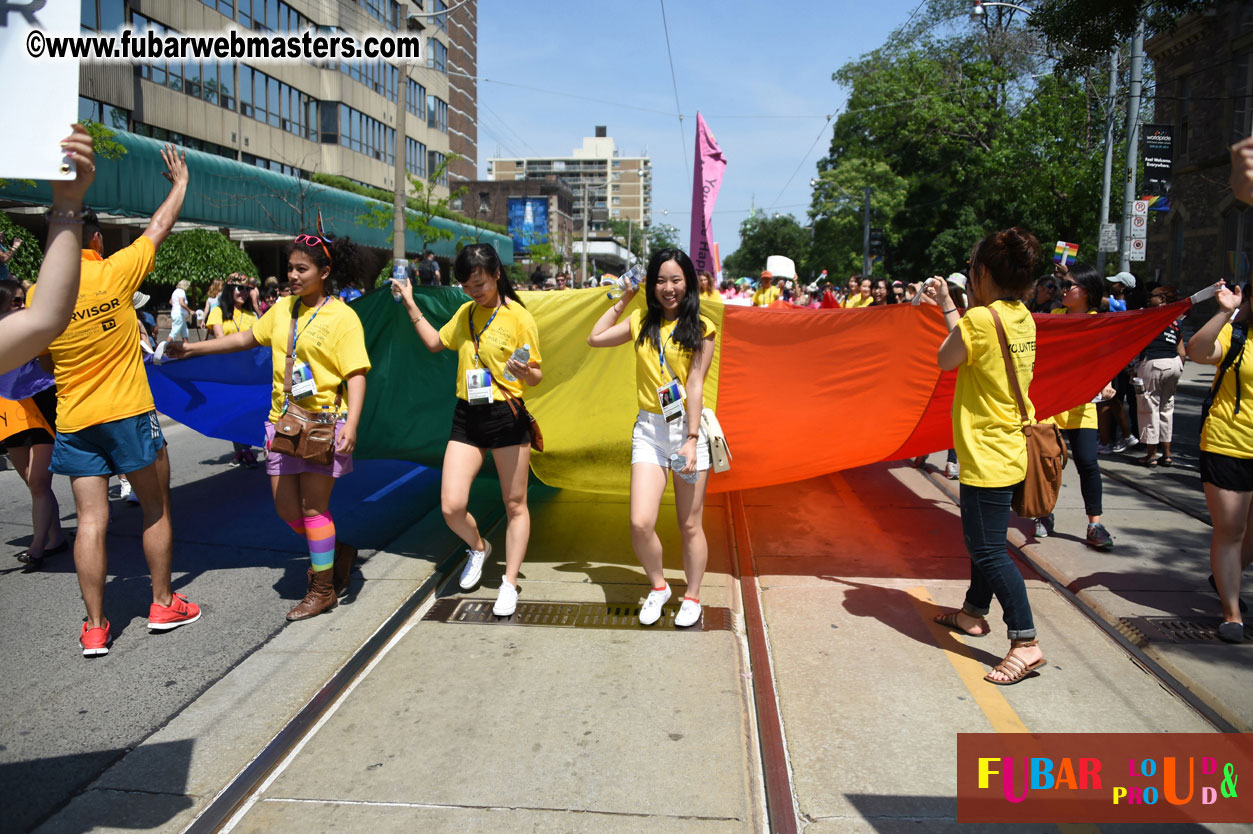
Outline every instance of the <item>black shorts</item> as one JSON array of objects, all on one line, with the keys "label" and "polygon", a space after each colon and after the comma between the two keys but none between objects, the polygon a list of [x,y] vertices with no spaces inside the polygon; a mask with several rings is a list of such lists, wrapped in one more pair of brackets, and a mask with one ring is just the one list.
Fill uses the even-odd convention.
[{"label": "black shorts", "polygon": [[494,401],[490,404],[472,405],[458,398],[454,413],[450,440],[460,442],[480,448],[500,448],[530,444],[529,421],[521,408],[516,418],[506,402]]},{"label": "black shorts", "polygon": [[[49,432],[41,428],[30,428],[17,433],[0,441],[0,448],[17,448],[54,443],[54,438]],[[35,394],[31,398],[48,425],[55,428],[56,422],[56,409],[57,399],[55,386],[51,386],[43,391]]]},{"label": "black shorts", "polygon": [[1221,489],[1237,492],[1253,492],[1253,459],[1238,458],[1202,450],[1199,455],[1199,469],[1203,483],[1209,483]]}]

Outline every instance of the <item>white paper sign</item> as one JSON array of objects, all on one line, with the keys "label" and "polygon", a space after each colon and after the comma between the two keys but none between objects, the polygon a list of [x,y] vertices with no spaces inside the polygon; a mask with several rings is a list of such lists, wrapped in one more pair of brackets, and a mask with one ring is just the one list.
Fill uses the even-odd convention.
[{"label": "white paper sign", "polygon": [[1134,200],[1132,206],[1132,212],[1133,216],[1147,216],[1149,206],[1147,200]]},{"label": "white paper sign", "polygon": [[1143,239],[1132,239],[1130,242],[1129,261],[1146,261],[1146,241]]},{"label": "white paper sign", "polygon": [[[79,68],[79,59],[48,59],[45,36],[79,36],[81,3],[69,0],[5,2],[0,0],[0,79],[4,79],[4,104],[8,128],[0,132],[0,178],[51,180],[74,179],[73,166],[60,150],[59,142],[70,134],[72,124],[77,121]],[[42,52],[43,58],[31,58],[31,51]]]},{"label": "white paper sign", "polygon": [[1107,252],[1114,252],[1118,251],[1117,238],[1117,228],[1115,224],[1111,223],[1102,223],[1100,229],[1098,251]]},{"label": "white paper sign", "polygon": [[1131,218],[1130,231],[1130,237],[1133,239],[1145,239],[1147,235],[1147,216],[1134,216]]}]

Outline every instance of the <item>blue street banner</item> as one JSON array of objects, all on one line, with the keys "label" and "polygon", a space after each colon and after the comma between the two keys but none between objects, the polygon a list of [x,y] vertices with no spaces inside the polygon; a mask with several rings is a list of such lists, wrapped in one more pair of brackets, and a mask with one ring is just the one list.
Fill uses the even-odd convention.
[{"label": "blue street banner", "polygon": [[547,243],[549,239],[548,218],[548,199],[544,197],[510,197],[507,204],[508,232],[513,239],[516,253],[526,253],[532,245]]}]

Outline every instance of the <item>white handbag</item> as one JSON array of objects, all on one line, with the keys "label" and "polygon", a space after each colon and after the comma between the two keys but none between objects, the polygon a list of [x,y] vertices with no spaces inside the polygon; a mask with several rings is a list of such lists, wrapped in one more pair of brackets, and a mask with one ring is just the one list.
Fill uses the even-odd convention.
[{"label": "white handbag", "polygon": [[714,411],[708,407],[702,409],[701,422],[709,443],[710,458],[713,472],[718,473],[725,472],[730,468],[732,458],[726,438],[719,423]]}]

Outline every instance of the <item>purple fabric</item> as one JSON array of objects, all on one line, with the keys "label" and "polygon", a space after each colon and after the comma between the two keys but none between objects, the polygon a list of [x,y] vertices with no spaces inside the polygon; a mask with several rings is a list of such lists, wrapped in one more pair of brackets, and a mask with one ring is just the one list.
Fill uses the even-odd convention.
[{"label": "purple fabric", "polygon": [[[336,479],[353,471],[353,460],[350,453],[335,452],[332,465],[321,465],[299,458],[267,450],[266,470],[268,475],[295,475],[307,472],[328,475]],[[273,422],[265,421],[265,449],[269,449],[275,434],[275,428]],[[341,420],[336,423],[335,434],[337,440],[345,422]]]},{"label": "purple fabric", "polygon": [[55,385],[55,381],[53,377],[42,370],[37,359],[31,361],[0,376],[0,397],[11,400],[16,401],[31,397]]}]

